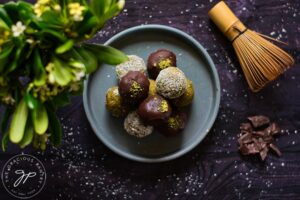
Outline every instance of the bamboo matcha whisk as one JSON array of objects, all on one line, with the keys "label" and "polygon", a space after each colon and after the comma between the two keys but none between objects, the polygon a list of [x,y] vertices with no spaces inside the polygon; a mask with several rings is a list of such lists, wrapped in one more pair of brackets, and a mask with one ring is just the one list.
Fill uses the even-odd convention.
[{"label": "bamboo matcha whisk", "polygon": [[289,54],[265,39],[266,38],[274,41],[281,42],[277,40],[269,37],[248,29],[234,14],[226,4],[222,1],[221,1],[213,7],[208,14],[212,20],[223,33],[231,41],[239,60],[246,78],[251,90],[255,92],[260,90],[269,82],[275,79],[286,70],[294,64],[294,59]]}]

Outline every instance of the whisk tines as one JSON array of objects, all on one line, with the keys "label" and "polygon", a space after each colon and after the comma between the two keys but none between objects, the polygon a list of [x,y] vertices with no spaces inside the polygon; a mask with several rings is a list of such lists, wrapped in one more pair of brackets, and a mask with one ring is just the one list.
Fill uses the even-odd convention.
[{"label": "whisk tines", "polygon": [[252,91],[256,92],[260,90],[268,83],[276,78],[294,64],[294,59],[286,52],[266,39],[285,44],[287,44],[278,40],[256,32],[249,29],[237,18],[226,4],[222,0],[212,8],[209,12],[210,17],[219,28],[227,37],[232,43],[250,88]]}]

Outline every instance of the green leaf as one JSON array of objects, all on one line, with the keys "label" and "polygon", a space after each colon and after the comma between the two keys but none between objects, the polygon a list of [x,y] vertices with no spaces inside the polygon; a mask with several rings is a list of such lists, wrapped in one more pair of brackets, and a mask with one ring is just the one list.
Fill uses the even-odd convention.
[{"label": "green leaf", "polygon": [[12,113],[12,109],[8,107],[6,107],[5,110],[4,114],[1,121],[1,133],[4,133],[5,132],[8,125],[8,122],[10,117]]},{"label": "green leaf", "polygon": [[73,47],[74,43],[74,41],[72,40],[68,40],[68,41],[61,45],[57,47],[55,51],[57,55],[58,54],[62,54],[68,51]]},{"label": "green leaf", "polygon": [[49,10],[44,12],[41,17],[42,20],[39,21],[38,24],[41,28],[60,29],[62,28],[64,24],[62,19],[59,13],[58,13],[54,11]]},{"label": "green leaf", "polygon": [[86,20],[84,20],[81,24],[80,22],[80,27],[78,29],[78,35],[82,35],[84,36],[86,34],[90,34],[92,31],[93,30],[98,27],[98,22],[97,17],[93,16],[91,17]]},{"label": "green leaf", "polygon": [[0,27],[3,31],[3,29],[9,30],[9,28],[5,21],[0,18]]},{"label": "green leaf", "polygon": [[92,11],[94,14],[95,15],[99,18],[101,18],[105,12],[109,9],[111,2],[111,0],[91,0],[90,3],[90,7]]},{"label": "green leaf", "polygon": [[31,4],[24,2],[21,1],[17,3],[17,6],[19,14],[19,18],[22,19],[23,22],[25,22],[25,24],[29,24],[32,20],[33,21],[37,20],[37,18],[33,11],[32,6]]},{"label": "green leaf", "polygon": [[88,74],[94,72],[98,67],[98,63],[97,58],[94,54],[94,53],[86,49],[82,48],[77,48],[75,51],[78,53],[81,59],[81,60],[84,64],[86,69],[86,73]]},{"label": "green leaf", "polygon": [[6,70],[6,74],[11,72],[15,70],[18,66],[19,63],[22,58],[20,58],[24,49],[25,45],[26,44],[21,44],[21,45],[17,47],[15,53],[14,58],[10,65],[9,64]]},{"label": "green leaf", "polygon": [[5,21],[6,24],[10,27],[11,27],[13,23],[9,16],[8,15],[4,8],[0,7],[0,18]]},{"label": "green leaf", "polygon": [[24,99],[22,99],[18,104],[13,114],[11,124],[10,123],[9,135],[10,141],[14,143],[18,143],[22,140],[24,133],[25,128],[28,115],[28,108],[26,103]]},{"label": "green leaf", "polygon": [[48,117],[47,111],[45,107],[42,103],[39,103],[39,105],[33,109],[31,114],[32,118],[33,126],[36,133],[40,135],[43,135],[46,131],[48,127],[49,122]]},{"label": "green leaf", "polygon": [[30,144],[31,144],[32,140],[33,140],[34,132],[33,128],[31,124],[31,123],[32,122],[28,123],[29,121],[28,121],[26,126],[23,138],[22,139],[19,143],[18,145],[22,148],[24,148]]},{"label": "green leaf", "polygon": [[0,54],[0,72],[2,72],[4,68],[7,64],[9,60],[9,56],[10,56],[14,48],[12,45],[11,46],[5,47],[1,53]]},{"label": "green leaf", "polygon": [[109,10],[107,11],[103,17],[105,21],[115,16],[121,12],[124,6],[125,1],[124,0],[120,0],[119,2],[111,6]]},{"label": "green leaf", "polygon": [[62,86],[66,86],[72,79],[72,74],[71,70],[67,64],[60,60],[56,58],[53,59],[54,63],[54,76],[57,83]]},{"label": "green leaf", "polygon": [[52,100],[53,104],[57,106],[58,107],[63,107],[69,104],[70,104],[70,99],[68,93],[61,93],[60,95],[56,96],[54,96]]},{"label": "green leaf", "polygon": [[24,98],[25,98],[26,103],[29,109],[36,109],[38,107],[39,103],[37,99],[33,97],[30,93],[27,92]]},{"label": "green leaf", "polygon": [[5,152],[7,148],[7,146],[9,139],[9,135],[7,131],[3,136],[2,139],[2,143],[1,141],[2,145],[2,149],[4,153]]},{"label": "green leaf", "polygon": [[42,61],[40,54],[37,48],[34,51],[33,63],[34,67],[33,67],[35,79],[34,77],[34,84],[37,86],[41,86],[45,84],[46,82],[46,72],[44,67]]},{"label": "green leaf", "polygon": [[49,29],[43,29],[41,32],[41,34],[48,34],[58,39],[63,42],[67,40],[66,36],[62,33],[61,32]]},{"label": "green leaf", "polygon": [[17,3],[11,1],[9,2],[4,4],[3,7],[7,13],[8,15],[9,17],[10,15],[11,21],[18,21],[18,8]]},{"label": "green leaf", "polygon": [[50,141],[51,141],[53,145],[57,146],[61,144],[62,136],[62,129],[61,124],[54,111],[54,107],[48,105],[47,108],[48,113],[49,117],[51,134],[50,137]]},{"label": "green leaf", "polygon": [[93,52],[93,53],[97,58],[99,62],[115,65],[119,64],[128,60],[128,57],[122,52],[112,47],[103,45],[88,44],[84,44],[83,47]]}]

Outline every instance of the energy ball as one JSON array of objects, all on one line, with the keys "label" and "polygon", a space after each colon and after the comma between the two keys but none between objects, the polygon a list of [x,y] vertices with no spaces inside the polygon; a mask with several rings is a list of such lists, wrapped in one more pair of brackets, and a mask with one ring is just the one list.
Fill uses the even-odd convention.
[{"label": "energy ball", "polygon": [[129,60],[120,64],[116,66],[116,73],[119,79],[120,79],[124,76],[130,71],[138,71],[142,73],[145,73],[147,69],[145,64],[142,58],[139,57],[135,55],[128,55]]},{"label": "energy ball", "polygon": [[170,136],[176,135],[183,131],[186,125],[187,120],[187,116],[185,113],[181,112],[176,112],[178,113],[173,113],[166,121],[166,122],[159,127],[160,134],[161,133],[165,135]]},{"label": "energy ball", "polygon": [[129,71],[126,75],[122,77],[119,83],[119,92],[123,100],[123,102],[129,105],[133,105],[140,102],[145,99],[148,95],[149,87],[150,84],[148,79],[142,72],[136,71]]},{"label": "energy ball", "polygon": [[166,100],[162,97],[158,95],[153,95],[155,96],[150,96],[141,103],[137,111],[140,116],[145,122],[150,124],[153,125],[158,125],[162,123],[169,118],[172,112],[172,109],[170,105],[167,100]]},{"label": "energy ball", "polygon": [[187,86],[186,90],[184,94],[178,98],[172,100],[173,105],[177,107],[183,107],[187,106],[192,103],[194,95],[194,91],[193,84],[191,80],[187,79]]},{"label": "energy ball", "polygon": [[128,114],[124,121],[124,128],[128,134],[139,138],[142,138],[149,135],[153,132],[153,126],[147,125],[143,122],[138,114],[135,111]]},{"label": "energy ball", "polygon": [[156,80],[156,87],[157,93],[168,99],[174,99],[179,97],[185,93],[187,87],[187,83],[186,78],[183,72],[179,69],[175,67],[170,67],[161,71],[158,76]]},{"label": "energy ball", "polygon": [[151,96],[156,94],[156,82],[154,80],[150,79],[149,80],[150,82],[148,95]]},{"label": "energy ball", "polygon": [[176,55],[172,52],[168,50],[164,49],[160,49],[156,51],[150,54],[150,55],[148,58],[147,66],[148,72],[151,78],[156,79],[156,78],[160,72],[162,70],[172,66],[175,67],[176,67]]},{"label": "energy ball", "polygon": [[119,93],[118,87],[116,86],[109,88],[106,93],[106,100],[105,102],[107,110],[112,114],[112,116],[116,117],[120,117],[124,116],[127,112],[127,110],[122,104],[122,99]]}]

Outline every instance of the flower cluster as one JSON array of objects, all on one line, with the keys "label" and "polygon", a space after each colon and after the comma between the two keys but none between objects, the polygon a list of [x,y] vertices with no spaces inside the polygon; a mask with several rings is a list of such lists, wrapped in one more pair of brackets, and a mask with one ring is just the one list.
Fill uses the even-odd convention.
[{"label": "flower cluster", "polygon": [[85,9],[86,8],[78,3],[70,3],[69,5],[68,3],[69,13],[73,19],[73,20],[78,22],[83,20],[83,12]]},{"label": "flower cluster", "polygon": [[44,12],[52,9],[56,11],[61,11],[61,6],[58,4],[50,0],[38,0],[34,6],[34,11],[37,16],[40,17]]},{"label": "flower cluster", "polygon": [[103,26],[105,22],[118,14],[124,6],[124,0],[114,0],[110,1],[94,0],[38,0],[34,5],[25,1],[11,2],[0,6],[0,101],[6,108],[0,129],[2,136],[2,147],[4,151],[9,141],[18,145],[23,148],[30,144],[37,148],[44,150],[49,139],[53,145],[59,145],[62,137],[62,130],[59,120],[55,114],[56,109],[67,104],[70,96],[81,93],[86,75],[95,71],[100,63],[118,64],[127,60],[127,56],[121,52],[109,46],[90,44],[83,43],[86,39],[94,36]]}]

